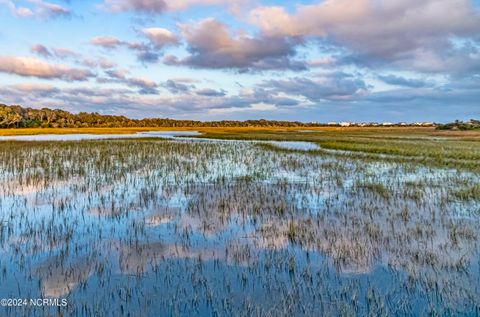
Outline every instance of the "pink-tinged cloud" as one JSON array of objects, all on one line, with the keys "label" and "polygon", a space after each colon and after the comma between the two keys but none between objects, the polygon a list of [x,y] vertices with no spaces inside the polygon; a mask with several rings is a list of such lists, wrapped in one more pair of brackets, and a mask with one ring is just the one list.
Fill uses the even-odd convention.
[{"label": "pink-tinged cloud", "polygon": [[168,30],[163,28],[144,28],[141,32],[143,33],[156,48],[161,48],[167,45],[175,45],[179,43],[179,41],[175,34]]},{"label": "pink-tinged cloud", "polygon": [[151,92],[155,91],[155,89],[158,85],[153,81],[147,78],[143,77],[133,77],[127,79],[127,84],[138,87],[142,88]]},{"label": "pink-tinged cloud", "polygon": [[165,11],[167,6],[165,0],[105,0],[102,7],[112,12],[118,12],[133,11],[142,13],[153,14],[159,14]]},{"label": "pink-tinged cloud", "polygon": [[249,0],[178,0],[172,1],[167,2],[167,9],[170,11],[174,11],[185,10],[191,7],[196,6],[204,6],[223,5],[228,7],[232,11],[237,12],[249,2]]},{"label": "pink-tinged cloud", "polygon": [[20,83],[22,84],[17,84],[5,87],[10,88],[21,92],[28,93],[37,93],[41,94],[57,92],[60,90],[51,85],[46,84],[34,83]]},{"label": "pink-tinged cloud", "polygon": [[176,46],[181,42],[173,32],[163,28],[154,27],[150,28],[145,28],[137,31],[137,32],[148,39],[148,42],[133,42],[123,41],[115,37],[109,36],[98,36],[91,39],[90,44],[109,49],[116,49],[122,47],[136,52],[138,60],[144,63],[154,63],[158,61],[159,57],[163,54],[162,50],[167,46]]},{"label": "pink-tinged cloud", "polygon": [[100,57],[102,58],[85,58],[81,60],[78,61],[79,64],[89,67],[93,68],[98,67],[108,70],[113,68],[117,66],[118,65],[114,62],[108,59],[104,58]]},{"label": "pink-tinged cloud", "polygon": [[291,69],[300,70],[305,68],[304,64],[293,59],[296,53],[295,49],[296,39],[291,38],[262,36],[258,37],[249,36],[243,32],[237,35],[230,34],[228,26],[212,18],[207,18],[197,23],[179,25],[183,37],[187,42],[190,55],[181,59],[171,56],[165,57],[165,63],[173,65],[184,65],[201,68],[227,68],[236,69],[243,71],[277,69]]},{"label": "pink-tinged cloud", "polygon": [[110,49],[116,48],[120,46],[125,44],[125,42],[121,41],[115,37],[109,36],[99,36],[92,38],[90,41],[91,44],[105,48]]},{"label": "pink-tinged cloud", "polygon": [[61,59],[68,58],[77,58],[81,56],[82,55],[70,49],[62,48],[52,48],[52,51],[55,56]]},{"label": "pink-tinged cloud", "polygon": [[28,0],[28,1],[36,6],[36,15],[40,17],[46,18],[61,17],[67,17],[71,15],[71,14],[70,10],[60,5],[53,3],[46,2],[42,0]]},{"label": "pink-tinged cloud", "polygon": [[191,7],[196,6],[226,5],[233,12],[238,12],[244,4],[250,0],[177,0],[173,1],[161,0],[104,0],[103,4],[99,7],[111,12],[126,12],[130,11],[145,14],[155,15],[163,13],[167,11],[176,11],[185,10]]},{"label": "pink-tinged cloud", "polygon": [[52,57],[52,54],[48,48],[43,45],[39,44],[35,44],[37,45],[33,45],[30,50],[31,52],[46,58]]},{"label": "pink-tinged cloud", "polygon": [[34,16],[34,12],[30,9],[25,7],[17,7],[15,3],[11,0],[0,0],[0,4],[6,6],[14,16],[19,17],[30,17]]},{"label": "pink-tinged cloud", "polygon": [[32,8],[26,7],[20,7],[16,5],[14,1],[10,0],[0,0],[0,5],[6,6],[14,16],[23,18],[34,17],[42,18],[44,19],[60,17],[67,17],[71,16],[70,10],[58,4],[48,2],[41,0],[27,0],[27,2],[31,4]]},{"label": "pink-tinged cloud", "polygon": [[284,94],[291,96],[299,96],[307,99],[315,103],[326,101],[354,101],[367,95],[369,91],[369,87],[362,78],[356,77],[352,75],[340,72],[319,74],[313,78],[299,77],[283,79],[275,79],[264,81],[260,86],[267,92],[275,95]]},{"label": "pink-tinged cloud", "polygon": [[74,58],[80,58],[82,55],[72,50],[64,48],[54,48],[56,47],[50,48],[50,49],[45,46],[41,44],[34,44],[30,49],[31,52],[45,58],[54,58],[54,57],[59,59]]},{"label": "pink-tinged cloud", "polygon": [[122,83],[126,85],[131,88],[135,87],[139,89],[139,93],[143,95],[148,94],[157,94],[158,90],[157,89],[159,85],[155,82],[145,77],[128,77],[129,73],[127,70],[121,69],[112,69],[105,72],[108,76],[107,78],[99,78],[98,81],[101,82],[109,82]]},{"label": "pink-tinged cloud", "polygon": [[4,56],[0,56],[0,72],[18,75],[28,77],[34,77],[46,79],[59,79],[67,81],[84,81],[95,75],[87,70],[68,67],[64,65],[56,65],[45,62],[36,58],[30,57]]},{"label": "pink-tinged cloud", "polygon": [[352,1],[348,0],[327,0],[320,1],[316,4],[299,6],[294,14],[289,14],[284,7],[260,7],[251,11],[249,15],[249,21],[260,28],[263,33],[273,36],[314,36],[328,39],[334,43],[339,44],[363,54],[367,54],[385,58],[396,58],[406,52],[411,52],[417,49],[430,49],[434,50],[440,46],[446,46],[450,36],[467,37],[477,36],[480,32],[480,16],[470,0],[426,0],[422,1],[414,0],[391,0],[387,1],[365,0]]}]

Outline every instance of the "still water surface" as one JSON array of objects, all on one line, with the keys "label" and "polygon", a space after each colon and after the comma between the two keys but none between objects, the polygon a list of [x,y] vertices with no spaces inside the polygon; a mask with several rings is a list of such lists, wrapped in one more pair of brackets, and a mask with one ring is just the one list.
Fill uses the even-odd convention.
[{"label": "still water surface", "polygon": [[[480,182],[479,174],[341,157],[316,151],[316,145],[308,142],[266,142],[257,142],[183,139],[194,134],[153,132],[134,135],[139,138],[156,136],[160,139],[138,139],[90,140],[75,142],[0,142],[0,298],[67,298],[68,307],[20,308],[0,307],[0,315],[27,316],[60,315],[85,316],[203,316],[406,315],[476,315],[480,313],[480,263],[479,249],[480,205],[478,201],[453,199],[453,190]],[[57,136],[79,140],[83,136]],[[277,148],[286,146],[294,151],[282,151]]]}]

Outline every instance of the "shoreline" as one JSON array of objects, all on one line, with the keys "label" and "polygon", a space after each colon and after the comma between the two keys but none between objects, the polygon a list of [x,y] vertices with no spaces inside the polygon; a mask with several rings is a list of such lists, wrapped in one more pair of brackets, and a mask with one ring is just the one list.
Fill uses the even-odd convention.
[{"label": "shoreline", "polygon": [[[431,127],[309,127],[307,132],[303,127],[117,127],[111,128],[105,127],[89,127],[87,128],[8,128],[0,129],[0,136],[32,135],[49,134],[134,134],[138,132],[157,131],[192,131],[221,133],[222,132],[257,132],[261,131],[268,132],[294,132],[301,133],[334,132],[356,132],[360,131],[365,132],[383,132],[426,133],[454,134],[459,131],[441,131]],[[480,134],[480,132],[477,133],[469,131],[472,134]],[[469,133],[461,132],[462,136]]]}]

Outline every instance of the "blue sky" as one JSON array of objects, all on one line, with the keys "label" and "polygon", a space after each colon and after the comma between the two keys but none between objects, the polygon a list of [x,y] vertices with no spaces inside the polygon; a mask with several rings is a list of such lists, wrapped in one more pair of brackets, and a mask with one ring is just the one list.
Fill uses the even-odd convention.
[{"label": "blue sky", "polygon": [[59,108],[74,112],[87,111],[136,117],[163,117],[207,120],[230,119],[265,119],[314,121],[431,121],[442,122],[480,117],[480,20],[479,1],[463,0],[327,0],[321,1],[237,0],[0,0],[0,102],[35,107]]}]

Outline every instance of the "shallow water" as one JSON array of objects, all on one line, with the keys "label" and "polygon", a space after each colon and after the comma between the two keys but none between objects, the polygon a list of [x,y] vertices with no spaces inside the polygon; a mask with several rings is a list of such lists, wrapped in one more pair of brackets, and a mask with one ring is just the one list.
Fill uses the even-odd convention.
[{"label": "shallow water", "polygon": [[145,132],[139,132],[131,134],[48,134],[30,135],[8,136],[0,136],[0,141],[74,141],[91,140],[114,139],[152,138],[157,138],[179,140],[190,142],[207,142],[246,143],[262,143],[271,144],[277,147],[285,149],[307,151],[320,149],[319,145],[311,142],[293,141],[271,141],[267,142],[261,141],[225,140],[197,137],[201,135],[201,133],[197,131],[149,131]]},{"label": "shallow water", "polygon": [[320,133],[325,131],[319,130],[297,130],[297,132],[304,133]]},{"label": "shallow water", "polygon": [[285,149],[294,150],[301,150],[305,151],[318,150],[320,149],[320,146],[312,142],[292,141],[273,141],[268,143],[271,144],[277,147]]},{"label": "shallow water", "polygon": [[50,144],[27,142],[0,143],[0,298],[67,298],[68,307],[24,310],[16,308],[0,308],[0,315],[39,316],[46,315],[119,316],[264,315],[280,316],[305,315],[474,315],[480,312],[480,268],[479,241],[480,213],[478,202],[452,198],[455,190],[476,184],[480,179],[478,174],[332,156],[321,152],[280,151],[257,142],[178,139],[170,140],[97,140]]},{"label": "shallow water", "polygon": [[173,138],[183,136],[193,136],[201,134],[196,131],[149,131],[147,132],[141,132],[130,134],[47,134],[29,135],[7,136],[0,136],[0,141],[15,141],[13,140],[22,141],[71,141],[90,140],[113,139],[147,138],[157,137],[160,138]]}]

